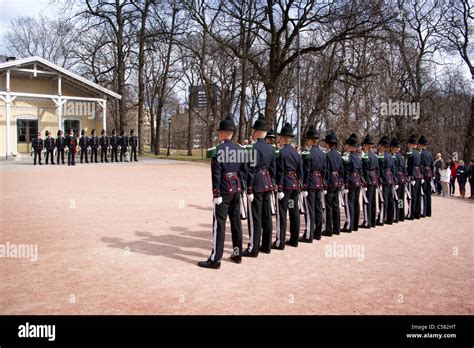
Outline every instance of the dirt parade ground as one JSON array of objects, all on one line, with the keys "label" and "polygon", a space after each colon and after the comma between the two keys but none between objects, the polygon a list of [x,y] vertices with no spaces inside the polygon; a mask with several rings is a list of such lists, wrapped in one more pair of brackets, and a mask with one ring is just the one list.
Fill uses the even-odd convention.
[{"label": "dirt parade ground", "polygon": [[[74,167],[62,166],[34,166],[30,163],[0,163],[1,189],[0,212],[0,245],[4,248],[0,262],[0,314],[474,314],[474,288],[473,201],[433,196],[433,217],[335,236],[281,251],[276,250],[236,264],[228,259],[232,251],[229,225],[227,231],[223,262],[220,270],[198,268],[196,263],[209,257],[212,245],[212,201],[209,164],[158,160],[144,160],[138,163],[78,165]],[[29,245],[30,254],[21,256],[11,251],[22,245]],[[248,229],[244,222],[244,248],[247,243]]]}]

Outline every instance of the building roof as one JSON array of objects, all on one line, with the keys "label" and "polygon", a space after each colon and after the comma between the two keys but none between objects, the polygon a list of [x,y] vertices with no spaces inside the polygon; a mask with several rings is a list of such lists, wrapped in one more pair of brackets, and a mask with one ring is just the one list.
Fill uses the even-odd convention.
[{"label": "building roof", "polygon": [[56,71],[63,76],[68,77],[74,80],[80,84],[96,92],[100,92],[117,99],[121,99],[121,95],[118,94],[106,88],[88,80],[83,77],[68,70],[43,58],[36,56],[32,56],[34,57],[29,57],[20,59],[12,60],[6,62],[0,63],[0,71],[5,69],[14,67],[18,68],[24,65],[34,63],[38,63],[51,69]]}]

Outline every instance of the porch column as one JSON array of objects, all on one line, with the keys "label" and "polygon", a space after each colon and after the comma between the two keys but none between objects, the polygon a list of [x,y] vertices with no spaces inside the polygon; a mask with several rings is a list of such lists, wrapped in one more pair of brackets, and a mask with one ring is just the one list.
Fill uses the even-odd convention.
[{"label": "porch column", "polygon": [[[58,99],[56,105],[56,109],[57,123],[58,129],[59,131],[62,127],[61,128],[62,120],[62,105],[63,107],[62,98],[62,83],[61,76],[58,76]],[[64,132],[65,134],[65,130],[63,130]]]},{"label": "porch column", "polygon": [[107,99],[106,101],[105,97],[101,103],[102,108],[103,108],[102,112],[103,122],[103,129],[106,130],[106,126],[107,108]]},{"label": "porch column", "polygon": [[1,98],[5,103],[6,109],[6,158],[7,160],[11,159],[10,133],[11,127],[10,128],[11,116],[11,104],[16,98],[16,96],[11,97],[10,92],[10,69],[8,69],[6,73],[6,92],[7,92],[6,96]]}]

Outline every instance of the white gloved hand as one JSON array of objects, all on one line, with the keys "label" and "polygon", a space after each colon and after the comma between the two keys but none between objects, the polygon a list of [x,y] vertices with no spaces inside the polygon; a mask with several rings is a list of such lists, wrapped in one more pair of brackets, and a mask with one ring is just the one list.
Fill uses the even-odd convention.
[{"label": "white gloved hand", "polygon": [[426,181],[424,179],[421,179],[421,184],[422,184]]},{"label": "white gloved hand", "polygon": [[368,189],[367,188],[367,187],[364,187],[363,189],[366,193]]},{"label": "white gloved hand", "polygon": [[414,180],[410,182],[412,184],[410,185],[415,185],[416,181],[414,181]]},{"label": "white gloved hand", "polygon": [[398,184],[397,186],[396,184],[394,188],[395,188],[395,190],[399,188]]},{"label": "white gloved hand", "polygon": [[308,196],[308,192],[306,191],[302,191],[302,195],[303,197],[307,197]]},{"label": "white gloved hand", "polygon": [[343,189],[342,192],[343,194],[347,194],[348,193],[348,189]]},{"label": "white gloved hand", "polygon": [[213,199],[213,203],[216,205],[220,205],[221,204],[223,200],[222,197],[218,197]]},{"label": "white gloved hand", "polygon": [[253,202],[254,198],[254,194],[248,194],[247,196],[250,202]]},{"label": "white gloved hand", "polygon": [[282,192],[278,192],[277,194],[277,198],[280,200],[284,198],[285,194]]},{"label": "white gloved hand", "polygon": [[324,190],[323,193],[323,195],[326,195],[327,194],[327,190]]}]

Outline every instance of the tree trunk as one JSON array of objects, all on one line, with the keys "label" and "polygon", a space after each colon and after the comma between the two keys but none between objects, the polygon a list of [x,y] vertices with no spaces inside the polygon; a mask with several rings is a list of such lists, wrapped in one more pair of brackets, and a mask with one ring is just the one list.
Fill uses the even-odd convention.
[{"label": "tree trunk", "polygon": [[265,85],[266,94],[265,115],[266,120],[269,125],[272,125],[276,132],[277,128],[276,119],[277,97],[277,93],[275,89],[273,84],[269,85]]},{"label": "tree trunk", "polygon": [[192,112],[191,103],[188,104],[190,104],[188,108],[188,125],[187,144],[187,156],[192,156],[193,144],[192,120]]},{"label": "tree trunk", "polygon": [[474,94],[472,94],[471,99],[471,113],[468,127],[467,128],[467,135],[464,150],[464,160],[467,164],[474,156],[474,139],[473,135],[474,131]]}]

